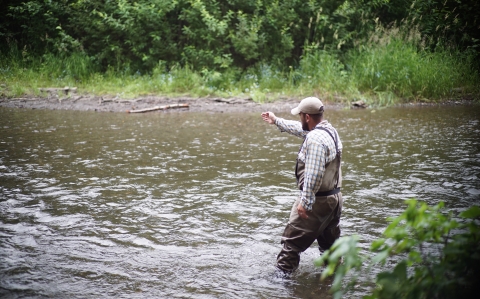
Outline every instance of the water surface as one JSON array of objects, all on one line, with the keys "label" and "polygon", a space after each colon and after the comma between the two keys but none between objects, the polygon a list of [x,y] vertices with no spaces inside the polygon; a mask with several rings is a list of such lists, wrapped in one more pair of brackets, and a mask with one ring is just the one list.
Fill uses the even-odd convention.
[{"label": "water surface", "polygon": [[[6,298],[330,298],[327,292],[330,282],[319,282],[321,269],[312,264],[319,254],[315,244],[303,254],[299,270],[290,280],[284,280],[273,276],[275,259],[280,249],[280,238],[296,194],[293,170],[300,140],[264,123],[259,113],[156,113],[136,115],[113,113],[27,110],[0,108],[0,294]],[[342,222],[343,235],[359,234],[363,245],[380,236],[388,222],[385,218],[400,214],[405,207],[404,200],[415,197],[432,205],[444,200],[448,209],[457,213],[478,202],[480,191],[480,110],[478,106],[462,107],[422,107],[357,110],[327,111],[325,116],[338,130],[343,141],[344,207]],[[293,119],[289,114],[278,115]]]}]

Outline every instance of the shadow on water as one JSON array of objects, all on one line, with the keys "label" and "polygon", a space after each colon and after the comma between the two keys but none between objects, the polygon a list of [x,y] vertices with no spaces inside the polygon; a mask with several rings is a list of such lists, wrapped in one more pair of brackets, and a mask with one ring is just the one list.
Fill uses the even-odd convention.
[{"label": "shadow on water", "polygon": [[[296,194],[293,176],[293,169],[300,140],[263,123],[259,114],[237,114],[157,113],[137,115],[63,111],[14,110],[2,108],[0,112],[0,293],[8,298],[35,297],[63,298],[90,297],[143,298],[147,297],[206,298],[331,298],[327,291],[332,281],[320,282],[321,269],[312,265],[318,254],[315,244],[303,254],[299,270],[291,279],[281,279],[274,276],[274,262],[280,248],[280,237]],[[381,110],[329,111],[325,116],[338,129],[344,145],[343,163],[345,204],[342,221],[343,235],[359,234],[366,248],[371,240],[380,236],[387,222],[386,218],[400,213],[404,207],[403,200],[414,196],[433,205],[443,199],[450,210],[458,212],[478,201],[480,192],[479,106],[467,107],[394,108]]]}]

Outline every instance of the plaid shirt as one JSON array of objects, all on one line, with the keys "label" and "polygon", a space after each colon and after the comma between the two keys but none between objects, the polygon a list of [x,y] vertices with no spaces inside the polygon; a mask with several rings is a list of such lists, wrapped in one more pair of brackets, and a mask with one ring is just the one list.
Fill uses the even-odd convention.
[{"label": "plaid shirt", "polygon": [[[320,188],[325,170],[325,165],[335,159],[336,155],[336,151],[335,142],[327,132],[320,130],[304,131],[300,122],[298,121],[287,120],[277,117],[275,123],[281,132],[286,132],[298,137],[305,139],[299,151],[297,159],[305,163],[304,181],[303,190],[300,195],[302,204],[304,208],[311,211],[312,207],[315,202],[315,194]],[[342,151],[342,144],[337,132],[329,122],[324,120],[315,127],[322,127],[328,130],[338,141],[338,149]]]}]

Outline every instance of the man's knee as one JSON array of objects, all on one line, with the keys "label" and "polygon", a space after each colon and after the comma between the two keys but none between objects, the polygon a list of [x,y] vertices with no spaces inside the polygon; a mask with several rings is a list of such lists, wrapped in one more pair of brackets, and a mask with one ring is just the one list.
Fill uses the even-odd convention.
[{"label": "man's knee", "polygon": [[340,227],[338,224],[337,226],[331,227],[326,229],[321,236],[318,237],[317,240],[321,252],[330,249],[330,248],[336,240],[340,237],[341,231]]},{"label": "man's knee", "polygon": [[333,227],[326,231],[326,233],[329,239],[333,240],[332,243],[332,245],[334,241],[340,237],[341,232],[340,225],[336,225],[338,226]]},{"label": "man's knee", "polygon": [[288,223],[282,236],[281,244],[285,247],[286,246],[297,252],[302,252],[306,250],[315,240],[316,236],[312,234],[308,234],[303,230],[299,229]]}]

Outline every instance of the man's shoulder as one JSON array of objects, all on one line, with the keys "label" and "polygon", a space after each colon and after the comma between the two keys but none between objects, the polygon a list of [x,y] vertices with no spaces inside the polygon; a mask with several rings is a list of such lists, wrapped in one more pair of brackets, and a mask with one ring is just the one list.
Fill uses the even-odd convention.
[{"label": "man's shoulder", "polygon": [[327,122],[328,123],[321,123],[316,126],[315,129],[311,130],[307,135],[306,138],[311,142],[322,143],[326,143],[324,142],[330,143],[326,140],[330,140],[333,136],[334,140],[339,137],[335,137],[338,136],[336,130],[331,124]]},{"label": "man's shoulder", "polygon": [[310,131],[306,136],[306,138],[307,142],[322,143],[324,142],[322,142],[328,135],[328,134],[325,130],[317,128],[314,128],[316,129]]},{"label": "man's shoulder", "polygon": [[320,124],[315,127],[310,133],[317,134],[315,135],[333,133],[336,131],[334,127],[328,123],[326,124]]}]

